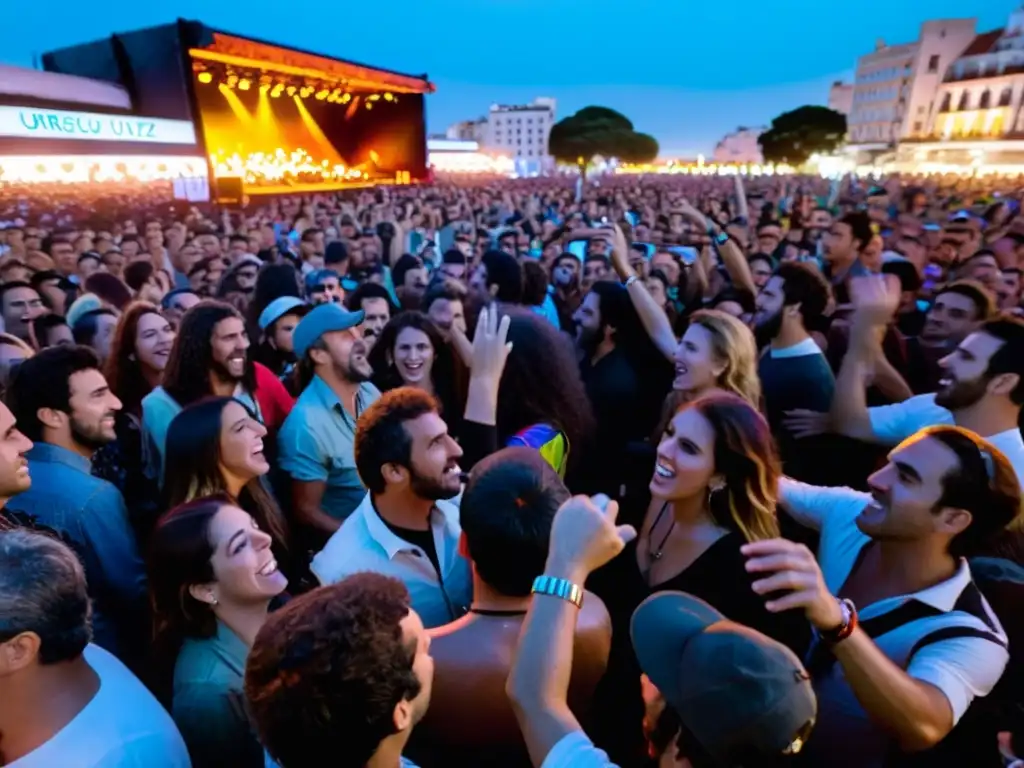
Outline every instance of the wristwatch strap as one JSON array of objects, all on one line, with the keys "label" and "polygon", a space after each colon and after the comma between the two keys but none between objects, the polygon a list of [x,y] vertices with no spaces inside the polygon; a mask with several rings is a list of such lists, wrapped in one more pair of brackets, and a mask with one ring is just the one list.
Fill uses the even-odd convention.
[{"label": "wristwatch strap", "polygon": [[715,243],[719,246],[723,245],[730,239],[730,235],[724,231],[720,231],[714,238]]},{"label": "wristwatch strap", "polygon": [[819,635],[824,642],[831,647],[849,637],[856,628],[858,624],[858,615],[857,610],[853,602],[847,598],[838,600],[843,615],[843,619],[839,626],[827,631],[819,631]]},{"label": "wristwatch strap", "polygon": [[584,592],[583,588],[565,579],[541,575],[534,580],[531,592],[533,593],[558,597],[574,604],[578,608],[582,607]]},{"label": "wristwatch strap", "polygon": [[634,274],[627,277],[623,284],[625,288],[629,288],[632,284],[638,281],[638,276]]}]

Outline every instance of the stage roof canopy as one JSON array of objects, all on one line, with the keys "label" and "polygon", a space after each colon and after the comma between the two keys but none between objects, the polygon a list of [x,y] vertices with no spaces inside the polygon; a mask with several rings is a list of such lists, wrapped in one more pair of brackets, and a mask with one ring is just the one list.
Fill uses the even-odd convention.
[{"label": "stage roof canopy", "polygon": [[116,84],[80,77],[0,64],[0,101],[3,95],[42,101],[49,101],[101,106],[128,111],[131,107],[131,100],[124,88]]},{"label": "stage roof canopy", "polygon": [[230,66],[254,68],[283,73],[296,76],[343,81],[352,88],[363,90],[388,90],[400,93],[432,93],[436,87],[424,76],[413,76],[278,45],[207,28],[205,38],[212,36],[212,43],[190,48],[189,52],[193,59],[218,63]]}]

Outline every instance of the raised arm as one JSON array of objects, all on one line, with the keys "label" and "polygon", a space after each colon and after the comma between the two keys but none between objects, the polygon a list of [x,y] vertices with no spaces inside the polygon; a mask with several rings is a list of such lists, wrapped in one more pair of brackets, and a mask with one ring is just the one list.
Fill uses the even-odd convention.
[{"label": "raised arm", "polygon": [[625,282],[629,296],[645,330],[661,353],[669,360],[673,360],[678,341],[668,318],[663,309],[659,307],[629,263],[627,245],[621,228],[616,224],[612,246],[612,263],[619,277]]},{"label": "raised arm", "polygon": [[[506,688],[534,765],[541,766],[552,749],[565,737],[583,730],[568,706],[567,698],[572,668],[574,637],[579,608],[567,598],[538,592],[534,594],[524,625]],[[583,584],[589,574],[615,557],[636,534],[632,526],[615,526],[618,504],[603,496],[589,497],[577,496],[564,503],[556,514],[552,527],[549,552],[544,573],[549,579],[561,580],[582,593]]]},{"label": "raised arm", "polygon": [[898,283],[889,275],[854,278],[850,282],[850,292],[854,307],[849,347],[841,365],[832,402],[831,422],[835,431],[846,436],[867,441],[874,440],[874,435],[866,398],[866,383],[875,361],[882,356],[879,328],[883,329],[895,311],[899,298]]},{"label": "raised arm", "polygon": [[[738,244],[730,238],[718,247],[723,264],[736,288],[748,291],[753,296],[757,296],[757,290],[744,253]],[[706,217],[686,200],[680,204],[680,212],[707,232],[709,236],[713,238],[720,234],[722,230],[718,225]]]}]

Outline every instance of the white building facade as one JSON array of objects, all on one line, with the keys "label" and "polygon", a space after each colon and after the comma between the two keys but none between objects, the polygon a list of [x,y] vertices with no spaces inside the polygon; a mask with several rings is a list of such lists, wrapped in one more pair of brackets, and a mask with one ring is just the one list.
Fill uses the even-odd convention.
[{"label": "white building facade", "polygon": [[830,88],[828,103],[828,107],[833,110],[848,116],[852,110],[853,104],[854,87],[852,84],[836,81]]},{"label": "white building facade", "polygon": [[1006,27],[977,35],[944,70],[934,98],[934,107],[925,127],[900,149],[899,158],[902,162],[936,170],[969,167],[980,169],[987,166],[1006,172],[1021,172],[1024,168],[1024,8],[1019,8],[1010,15]]},{"label": "white building facade", "polygon": [[713,155],[714,162],[718,164],[763,164],[763,154],[757,138],[767,129],[763,127],[750,128],[746,127],[740,127],[734,132],[727,135],[716,145]]},{"label": "white building facade", "polygon": [[925,134],[935,107],[935,97],[946,69],[975,39],[976,19],[946,19],[924,22],[917,41],[896,45],[887,45],[881,39],[876,43],[875,50],[858,60],[851,109],[848,119],[849,148],[854,151],[888,150],[904,139]]},{"label": "white building facade", "polygon": [[487,118],[486,134],[482,144],[488,149],[500,151],[524,163],[543,167],[553,165],[553,160],[548,152],[548,137],[556,119],[556,100],[551,98],[537,98],[531,104],[516,106],[493,104],[490,109]]}]

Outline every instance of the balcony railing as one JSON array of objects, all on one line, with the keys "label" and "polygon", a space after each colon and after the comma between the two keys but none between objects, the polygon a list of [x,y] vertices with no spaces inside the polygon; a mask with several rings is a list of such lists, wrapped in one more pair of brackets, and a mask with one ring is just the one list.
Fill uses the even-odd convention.
[{"label": "balcony railing", "polygon": [[1020,74],[1024,73],[1024,64],[1008,65],[997,70],[991,71],[987,69],[983,72],[977,70],[965,71],[959,75],[951,71],[944,77],[943,82],[947,83],[962,82],[971,80],[986,79],[992,79],[1004,76]]}]

